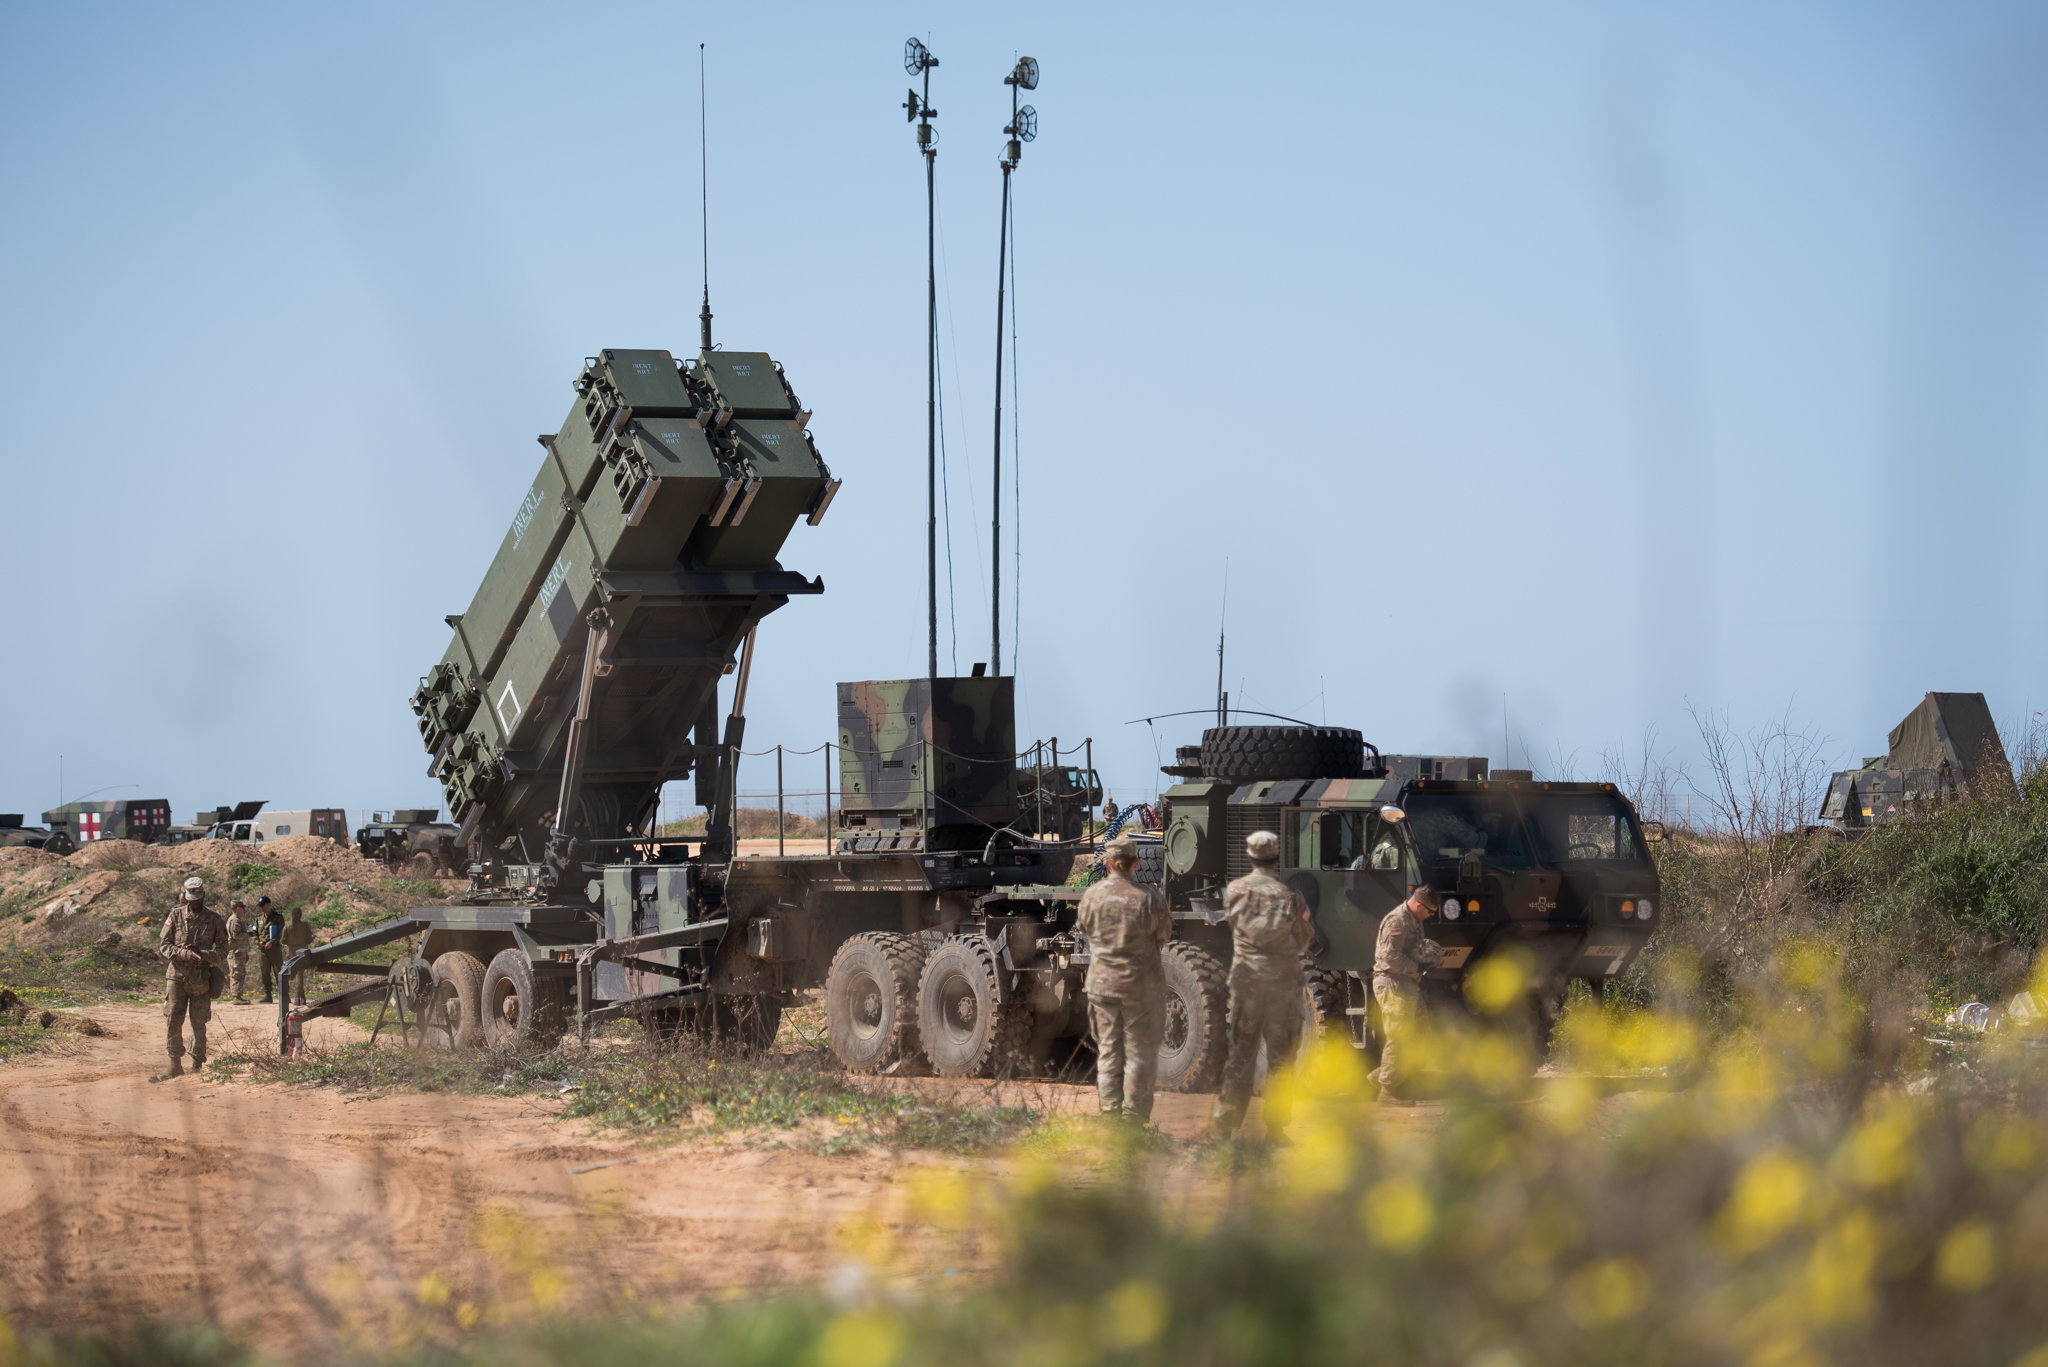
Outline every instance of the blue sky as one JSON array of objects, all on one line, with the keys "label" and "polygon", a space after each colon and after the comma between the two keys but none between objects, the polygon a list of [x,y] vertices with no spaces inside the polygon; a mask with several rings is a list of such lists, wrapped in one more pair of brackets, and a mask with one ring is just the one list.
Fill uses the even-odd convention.
[{"label": "blue sky", "polygon": [[1041,7],[489,5],[303,7],[9,6],[0,17],[0,367],[11,666],[0,679],[0,808],[36,813],[64,795],[168,796],[179,814],[249,795],[281,806],[438,804],[405,703],[504,532],[583,357],[606,345],[693,349],[698,280],[696,43],[709,43],[712,292],[719,339],[784,362],[844,489],[823,527],[793,534],[783,559],[829,586],[768,620],[758,654],[748,743],[815,746],[832,725],[832,683],[923,669],[923,171],[901,111],[905,35],[939,54],[941,313],[957,612],[941,660],[986,657],[989,417],[1003,75],[1020,52],[1041,61],[1040,132],[1016,176],[1021,531],[1018,616],[1021,736],[1086,737],[1119,794],[1149,795],[1158,750],[1194,740],[1199,717],[1153,731],[1127,719],[1211,703],[1227,556],[1230,689],[1239,704],[1360,727],[1386,750],[1501,754],[1504,694],[1515,762],[1587,770],[1650,730],[1686,761],[1689,703],[1747,725],[1786,714],[1860,758],[1927,689],[1985,691],[2002,723],[2048,705],[2043,455],[2048,453],[2048,22],[2028,7],[1852,4],[1690,6]]}]

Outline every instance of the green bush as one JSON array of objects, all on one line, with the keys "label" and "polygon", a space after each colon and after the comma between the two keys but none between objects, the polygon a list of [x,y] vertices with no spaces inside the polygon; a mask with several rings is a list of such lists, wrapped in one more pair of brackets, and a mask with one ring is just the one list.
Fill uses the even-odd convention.
[{"label": "green bush", "polygon": [[241,892],[259,889],[281,878],[281,871],[273,865],[257,862],[236,862],[229,867],[229,887],[231,892]]}]

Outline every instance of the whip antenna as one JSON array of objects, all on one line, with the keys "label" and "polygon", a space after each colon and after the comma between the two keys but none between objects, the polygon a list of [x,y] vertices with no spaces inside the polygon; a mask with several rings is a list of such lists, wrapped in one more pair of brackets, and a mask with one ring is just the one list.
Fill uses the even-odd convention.
[{"label": "whip antenna", "polygon": [[708,140],[705,87],[705,44],[700,41],[700,195],[701,221],[700,232],[703,256],[703,303],[700,317],[702,350],[706,352],[712,350],[711,313],[709,306],[708,275]]}]

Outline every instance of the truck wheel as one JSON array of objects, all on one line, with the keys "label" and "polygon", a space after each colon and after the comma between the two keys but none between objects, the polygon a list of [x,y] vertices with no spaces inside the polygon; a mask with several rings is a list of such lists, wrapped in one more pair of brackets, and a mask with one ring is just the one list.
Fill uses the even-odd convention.
[{"label": "truck wheel", "polygon": [[1206,779],[1242,782],[1286,778],[1318,779],[1362,777],[1365,771],[1363,736],[1350,728],[1295,726],[1229,726],[1208,728],[1203,733],[1200,764]]},{"label": "truck wheel", "polygon": [[1227,1051],[1227,974],[1222,964],[1206,950],[1182,940],[1167,943],[1161,957],[1165,988],[1165,1021],[1156,1080],[1158,1090],[1176,1092],[1207,1092],[1216,1090]]},{"label": "truck wheel", "polygon": [[460,1050],[482,1047],[484,1040],[481,1003],[484,969],[477,957],[464,951],[451,951],[436,958],[432,965],[433,988],[421,1017],[421,1040],[428,1045]]},{"label": "truck wheel", "polygon": [[921,977],[918,998],[918,1024],[926,1056],[937,1075],[951,1078],[1016,1076],[1024,1070],[1031,1031],[1031,1013],[1027,1003],[1001,999],[997,963],[989,946],[978,937],[956,936],[943,941],[932,953]]},{"label": "truck wheel", "polygon": [[1343,1034],[1348,1037],[1346,1010],[1348,999],[1345,974],[1336,971],[1320,969],[1304,963],[1304,976],[1312,1011],[1304,1035],[1305,1040],[1316,1042],[1333,1035]]},{"label": "truck wheel", "polygon": [[927,955],[923,940],[902,934],[870,933],[851,937],[836,952],[825,979],[825,1001],[828,1040],[837,1059],[851,1071],[877,1071],[918,1053],[918,990]]},{"label": "truck wheel", "polygon": [[563,1034],[566,1011],[566,981],[558,976],[537,977],[524,953],[513,947],[496,954],[485,972],[481,990],[481,1016],[486,1040],[492,1048],[523,1052],[551,1047]]},{"label": "truck wheel", "polygon": [[1138,864],[1133,874],[1133,881],[1142,885],[1159,885],[1163,880],[1165,869],[1165,851],[1163,843],[1141,842],[1137,844]]}]

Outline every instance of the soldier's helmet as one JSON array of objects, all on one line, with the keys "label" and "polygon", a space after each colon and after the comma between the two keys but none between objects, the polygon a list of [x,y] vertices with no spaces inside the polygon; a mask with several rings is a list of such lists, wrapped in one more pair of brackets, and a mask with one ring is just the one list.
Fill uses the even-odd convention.
[{"label": "soldier's helmet", "polygon": [[203,878],[197,876],[187,877],[183,884],[183,888],[189,898],[203,895],[205,887]]},{"label": "soldier's helmet", "polygon": [[1272,831],[1255,831],[1246,838],[1246,847],[1249,858],[1256,863],[1276,863],[1280,856],[1280,838]]},{"label": "soldier's helmet", "polygon": [[1105,847],[1104,856],[1107,861],[1133,861],[1139,858],[1137,843],[1128,835],[1119,835]]}]

